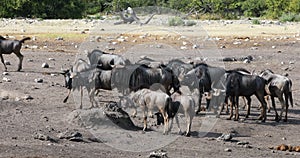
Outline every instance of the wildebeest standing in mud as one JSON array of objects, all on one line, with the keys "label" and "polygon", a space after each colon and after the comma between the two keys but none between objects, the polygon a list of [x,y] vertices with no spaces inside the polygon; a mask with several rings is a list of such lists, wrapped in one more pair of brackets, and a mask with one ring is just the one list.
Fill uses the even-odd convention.
[{"label": "wildebeest standing in mud", "polygon": [[20,71],[22,68],[23,55],[22,55],[20,51],[22,47],[22,42],[23,44],[26,40],[30,40],[30,37],[26,37],[21,40],[8,40],[5,38],[1,36],[0,37],[0,55],[1,61],[3,64],[6,72],[7,70],[7,68],[3,58],[3,54],[8,54],[15,53],[16,55],[19,59],[18,69],[16,70]]},{"label": "wildebeest standing in mud", "polygon": [[226,90],[226,98],[230,97],[231,99],[231,110],[229,119],[231,119],[233,115],[233,107],[235,107],[235,117],[234,119],[236,122],[239,118],[238,106],[239,102],[239,96],[244,96],[248,99],[248,104],[246,118],[249,116],[250,112],[251,98],[249,98],[253,95],[255,95],[261,104],[262,105],[262,109],[261,114],[258,118],[262,120],[262,122],[265,122],[267,116],[266,115],[266,108],[267,104],[264,98],[265,94],[265,80],[259,76],[255,75],[242,74],[241,72],[236,71],[232,70],[234,71],[227,71],[226,84],[225,86]]},{"label": "wildebeest standing in mud", "polygon": [[[261,72],[260,76],[266,80],[266,93],[271,96],[272,106],[275,112],[275,119],[276,121],[280,121],[281,120],[284,109],[285,109],[285,117],[284,121],[287,121],[287,114],[289,106],[288,100],[290,100],[291,106],[293,107],[292,88],[292,82],[288,77],[276,74],[275,74],[270,70],[265,70]],[[280,116],[279,118],[278,115],[275,104],[275,97],[277,97],[278,98],[282,106]]]}]

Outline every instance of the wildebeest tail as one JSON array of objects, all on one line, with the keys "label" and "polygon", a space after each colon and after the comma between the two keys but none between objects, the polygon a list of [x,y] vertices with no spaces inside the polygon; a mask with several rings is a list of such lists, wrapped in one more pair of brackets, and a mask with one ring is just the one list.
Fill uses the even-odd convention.
[{"label": "wildebeest tail", "polygon": [[26,40],[30,40],[32,38],[28,37],[26,37],[21,40],[19,41],[22,43],[24,43]]}]

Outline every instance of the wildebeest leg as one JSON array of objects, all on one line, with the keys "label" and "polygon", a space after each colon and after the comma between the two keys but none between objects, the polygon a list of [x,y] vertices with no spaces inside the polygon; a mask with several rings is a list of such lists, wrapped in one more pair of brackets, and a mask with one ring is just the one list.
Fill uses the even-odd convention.
[{"label": "wildebeest leg", "polygon": [[269,114],[271,109],[269,101],[270,97],[268,95],[264,97],[266,101],[268,109],[267,113],[268,112]]},{"label": "wildebeest leg", "polygon": [[66,103],[71,93],[71,89],[68,90],[68,95],[66,97],[63,101],[63,103]]},{"label": "wildebeest leg", "polygon": [[231,96],[230,98],[231,102],[230,107],[230,115],[228,119],[227,117],[227,120],[231,120],[233,115],[233,106],[235,103],[234,99],[232,98],[235,98]]},{"label": "wildebeest leg", "polygon": [[164,129],[163,134],[168,134],[169,130],[169,120],[167,114],[164,109],[159,109],[159,111],[162,115],[164,119]]},{"label": "wildebeest leg", "polygon": [[[193,117],[188,115],[186,112],[185,117],[186,115],[186,121],[187,127],[186,131],[185,136],[190,136],[191,128],[192,121]],[[188,116],[190,117],[187,117]]]},{"label": "wildebeest leg", "polygon": [[201,102],[202,98],[202,94],[201,92],[198,99],[198,104],[199,102],[198,107],[198,108],[196,112],[197,115],[201,110]]},{"label": "wildebeest leg", "polygon": [[84,88],[80,87],[81,97],[81,102],[79,108],[80,109],[82,109],[82,105],[83,95],[83,89]]},{"label": "wildebeest leg", "polygon": [[239,96],[236,96],[235,99],[235,116],[234,121],[238,121],[239,119]]},{"label": "wildebeest leg", "polygon": [[144,125],[143,130],[143,132],[145,132],[147,128],[147,116],[148,114],[147,109],[144,109],[143,120]]},{"label": "wildebeest leg", "polygon": [[175,119],[178,129],[178,134],[182,134],[182,133],[179,122],[178,115],[176,113]]},{"label": "wildebeest leg", "polygon": [[271,98],[272,106],[275,112],[275,121],[279,122],[277,121],[280,121],[278,119],[278,115],[275,103],[275,99],[272,95]]},{"label": "wildebeest leg", "polygon": [[[247,100],[247,105],[248,103],[247,108],[247,112],[245,118],[248,118],[250,114],[251,98],[252,97],[248,96],[247,97],[242,97],[245,99],[246,98]],[[245,100],[244,101],[245,103]]]},{"label": "wildebeest leg", "polygon": [[[245,98],[247,97],[243,96],[242,98],[244,103],[243,109],[245,109],[248,104],[247,103]],[[248,100],[248,99],[247,98],[247,100]]]},{"label": "wildebeest leg", "polygon": [[3,58],[3,56],[4,55],[0,54],[1,62],[3,63],[5,70],[6,72],[7,70],[7,68]]},{"label": "wildebeest leg", "polygon": [[[266,108],[267,104],[264,98],[264,94],[256,94],[257,99],[258,99],[262,106],[262,108],[260,116],[257,118],[263,122],[265,122],[267,117],[266,114]],[[274,104],[275,106],[275,101]]]},{"label": "wildebeest leg", "polygon": [[19,63],[17,71],[20,71],[22,68],[22,63],[24,56],[19,52],[17,53],[15,53],[19,59]]},{"label": "wildebeest leg", "polygon": [[283,99],[283,96],[282,95],[278,97],[279,100],[281,104],[281,112],[279,118],[279,122],[281,120],[283,113],[284,110],[286,106]]},{"label": "wildebeest leg", "polygon": [[89,91],[89,96],[91,104],[91,108],[95,107],[94,106],[94,102],[95,103],[97,107],[97,102],[95,100],[95,90],[93,89],[92,91],[91,89],[87,91]]},{"label": "wildebeest leg", "polygon": [[285,111],[286,113],[285,112],[285,117],[284,122],[288,121],[287,120],[287,116],[289,105],[288,103],[289,93],[288,93],[284,95],[285,97],[285,109],[286,107]]},{"label": "wildebeest leg", "polygon": [[206,108],[208,111],[210,103],[211,99],[206,99]]}]

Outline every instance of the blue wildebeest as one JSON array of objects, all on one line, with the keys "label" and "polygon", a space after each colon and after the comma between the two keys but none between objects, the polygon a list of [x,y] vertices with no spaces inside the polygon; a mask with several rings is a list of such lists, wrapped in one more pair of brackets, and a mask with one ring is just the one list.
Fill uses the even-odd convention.
[{"label": "blue wildebeest", "polygon": [[178,59],[174,59],[170,61],[165,65],[168,67],[173,70],[174,74],[181,80],[182,80],[185,74],[189,72],[189,71],[193,69],[193,65],[188,63],[186,63]]},{"label": "blue wildebeest", "polygon": [[96,49],[87,55],[91,65],[98,65],[98,67],[104,70],[112,70],[114,66],[119,65],[129,65],[131,62],[127,59],[126,59],[122,56],[121,55],[113,54],[106,53],[100,50]]},{"label": "blue wildebeest", "polygon": [[6,72],[7,70],[7,68],[5,62],[4,64],[3,54],[8,54],[15,53],[16,55],[19,59],[18,69],[16,70],[20,71],[22,68],[22,66],[23,56],[20,51],[22,47],[22,42],[23,44],[26,40],[30,40],[30,37],[26,37],[21,40],[8,40],[5,38],[1,36],[0,37],[0,55],[1,61],[3,64]]},{"label": "blue wildebeest", "polygon": [[195,115],[195,103],[196,105],[194,98],[190,95],[181,94],[177,93],[173,93],[171,97],[172,99],[172,103],[171,107],[168,107],[167,110],[168,116],[171,120],[170,124],[170,128],[169,132],[172,129],[173,119],[175,117],[176,122],[179,129],[179,133],[181,133],[181,131],[178,119],[178,113],[184,114],[185,116],[186,127],[185,136],[190,136],[192,120]]},{"label": "blue wildebeest", "polygon": [[266,108],[267,104],[264,98],[265,94],[265,80],[262,78],[256,75],[251,75],[240,73],[242,72],[231,70],[233,71],[227,71],[226,84],[225,83],[226,93],[226,97],[225,101],[227,101],[228,96],[229,97],[231,101],[231,110],[230,115],[228,119],[231,119],[233,115],[233,105],[235,108],[235,117],[234,119],[236,122],[239,118],[238,106],[239,102],[239,96],[244,96],[248,99],[248,104],[246,118],[249,116],[250,112],[251,98],[249,98],[253,95],[255,95],[261,104],[262,106],[261,114],[258,118],[262,120],[262,122],[265,122],[267,116],[266,115]]},{"label": "blue wildebeest", "polygon": [[136,91],[144,88],[151,89],[160,89],[167,93],[168,95],[172,95],[170,91],[173,87],[174,92],[179,92],[180,94],[180,83],[176,75],[174,75],[173,71],[165,66],[161,65],[157,68],[153,68],[146,65],[132,64],[133,65],[129,65],[122,67],[117,67],[113,70],[114,72],[112,78],[113,76],[113,80],[112,82],[113,86],[118,88],[122,91],[127,88],[131,91]]},{"label": "blue wildebeest", "polygon": [[[289,99],[291,104],[293,107],[292,88],[292,82],[288,77],[276,74],[274,74],[270,69],[269,71],[268,69],[261,72],[260,76],[266,80],[266,92],[271,98],[272,103],[272,107],[274,108],[276,116],[275,115],[275,120],[278,121],[280,121],[281,120],[284,109],[285,109],[285,117],[284,121],[287,121],[287,114],[289,105],[288,101]],[[276,97],[278,98],[280,102],[282,107],[281,110],[280,117],[278,117],[278,114],[275,106],[275,102],[274,98]]]},{"label": "blue wildebeest", "polygon": [[99,75],[101,75],[97,68],[93,66],[92,66],[84,60],[82,59],[77,59],[74,64],[70,70],[65,70],[65,71],[61,73],[64,75],[65,79],[65,86],[68,90],[68,94],[64,100],[63,102],[66,103],[71,93],[71,91],[78,90],[79,90],[81,94],[81,98],[80,109],[82,108],[82,104],[83,90],[84,86],[87,89],[91,104],[91,107],[94,107],[94,103],[96,103],[97,104],[94,98],[96,87],[98,81],[97,79]]},{"label": "blue wildebeest", "polygon": [[147,127],[147,120],[148,113],[149,111],[152,115],[154,110],[158,110],[162,115],[164,119],[164,130],[163,134],[168,134],[169,130],[169,119],[167,111],[167,108],[171,106],[172,102],[172,100],[170,96],[169,96],[165,93],[158,91],[153,91],[149,89],[142,89],[135,92],[132,92],[129,96],[133,103],[137,104],[138,105],[134,106],[135,110],[134,114],[138,113],[137,112],[136,108],[140,107],[142,111],[144,124],[143,131],[146,131]]},{"label": "blue wildebeest", "polygon": [[[215,83],[216,87],[220,85],[221,84],[218,83],[223,82],[224,79],[225,69],[220,67],[215,67],[208,65],[204,63],[200,63],[195,66],[195,68],[190,71],[186,74],[185,74],[183,79],[181,83],[187,86],[191,89],[197,88],[199,90],[200,96],[199,94],[198,107],[196,113],[199,113],[201,109],[201,104],[202,96],[207,93],[211,93],[212,87],[212,83]],[[206,97],[206,101],[207,101],[206,105],[206,109],[210,108],[209,107],[210,102],[211,98],[210,97]],[[222,87],[218,87],[219,89],[224,88]],[[210,96],[209,94],[207,95]]]}]

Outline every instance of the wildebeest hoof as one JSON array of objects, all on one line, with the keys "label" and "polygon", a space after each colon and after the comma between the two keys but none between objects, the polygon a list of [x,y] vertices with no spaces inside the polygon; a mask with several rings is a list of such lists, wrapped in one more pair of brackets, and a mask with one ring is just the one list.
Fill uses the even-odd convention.
[{"label": "wildebeest hoof", "polygon": [[231,120],[231,117],[227,118],[225,119],[227,120]]},{"label": "wildebeest hoof", "polygon": [[238,121],[240,119],[236,119],[235,117],[234,121]]},{"label": "wildebeest hoof", "polygon": [[145,134],[146,132],[144,130],[140,133]]},{"label": "wildebeest hoof", "polygon": [[190,132],[186,133],[186,131],[184,135],[187,137],[190,137],[191,136]]}]

